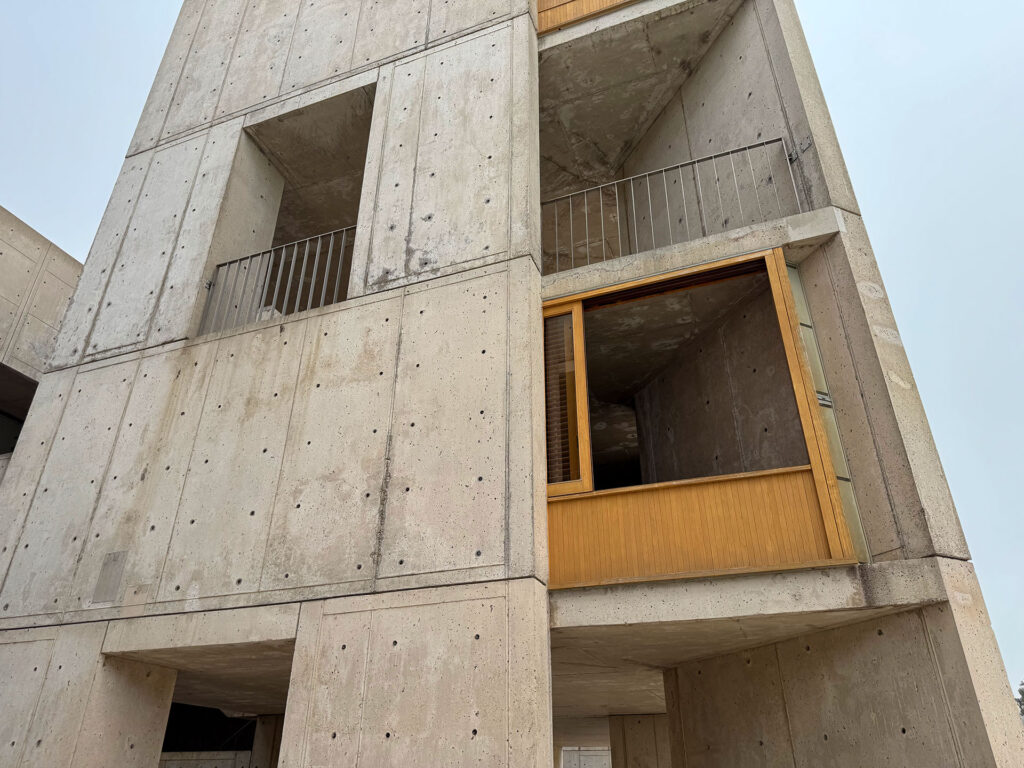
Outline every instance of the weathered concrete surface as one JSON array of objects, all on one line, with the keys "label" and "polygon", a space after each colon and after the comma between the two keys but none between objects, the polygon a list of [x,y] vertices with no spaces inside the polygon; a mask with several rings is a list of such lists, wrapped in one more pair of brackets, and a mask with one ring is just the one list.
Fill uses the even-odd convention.
[{"label": "weathered concrete surface", "polygon": [[663,714],[653,715],[618,715],[609,717],[611,768],[673,768],[670,741],[669,715]]},{"label": "weathered concrete surface", "polygon": [[48,363],[63,316],[82,272],[81,264],[4,208],[0,207],[0,365],[6,366],[35,381],[39,380]]},{"label": "weathered concrete surface", "polygon": [[542,467],[539,277],[533,258],[525,258],[348,302],[281,322],[45,375],[41,391],[48,393],[30,419],[3,486],[3,564],[11,563],[0,591],[0,622],[7,626],[223,607],[467,581],[546,574],[546,516]]},{"label": "weathered concrete surface", "polygon": [[[665,673],[669,711],[683,748],[674,765],[722,766],[883,764],[953,766],[1017,766],[1024,744],[1024,736],[1003,676],[1002,691],[977,690],[962,662],[944,657],[943,643],[957,645],[970,639],[952,640],[957,630],[947,617],[951,604],[947,604],[895,614],[746,651],[687,663]],[[986,713],[998,722],[985,721],[986,702],[995,707]],[[981,627],[980,614],[970,622]],[[744,713],[742,719],[733,715],[740,708]]]},{"label": "weathered concrete surface", "polygon": [[0,678],[4,683],[4,717],[0,719],[0,760],[10,768],[49,767],[75,768],[109,765],[150,768],[159,760],[164,726],[175,681],[175,671],[123,659],[106,659],[99,653],[106,627],[103,622],[63,627],[0,633]]},{"label": "weathered concrete surface", "polygon": [[549,765],[551,744],[546,627],[546,593],[541,583],[528,579],[489,584],[392,593],[303,604],[300,620],[280,760],[280,767],[335,764],[375,766],[416,764],[530,766]]}]

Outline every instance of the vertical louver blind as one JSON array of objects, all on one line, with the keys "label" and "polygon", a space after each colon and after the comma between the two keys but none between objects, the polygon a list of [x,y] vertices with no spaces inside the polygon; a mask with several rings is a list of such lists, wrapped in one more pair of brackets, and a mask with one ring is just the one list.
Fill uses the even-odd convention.
[{"label": "vertical louver blind", "polygon": [[544,331],[548,483],[567,482],[580,479],[579,441],[576,396],[576,379],[573,349],[573,321],[571,313],[545,318]]}]

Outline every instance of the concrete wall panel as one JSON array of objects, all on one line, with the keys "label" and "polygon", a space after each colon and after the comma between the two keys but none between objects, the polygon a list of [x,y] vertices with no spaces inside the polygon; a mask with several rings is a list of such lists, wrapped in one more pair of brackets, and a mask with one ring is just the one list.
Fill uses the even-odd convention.
[{"label": "concrete wall panel", "polygon": [[463,31],[501,19],[511,12],[514,0],[432,0],[429,21],[429,39],[433,41],[452,36]]},{"label": "concrete wall panel", "polygon": [[506,347],[507,299],[506,274],[498,273],[428,290],[411,291],[405,301],[392,428],[391,457],[379,575],[390,576],[503,564],[504,558],[506,443],[505,428],[507,351]]},{"label": "concrete wall panel", "polygon": [[464,262],[507,252],[509,236],[510,140],[510,26],[504,26],[396,66],[384,137],[381,166],[376,189],[376,211],[369,236],[369,262],[364,274],[367,290],[408,282],[410,277]]},{"label": "concrete wall panel", "polygon": [[[202,285],[213,273],[207,266],[211,260],[219,261],[242,257],[257,249],[249,250],[257,227],[244,216],[244,229],[239,226],[231,227],[233,250],[227,255],[215,238],[221,226],[230,218],[239,218],[234,198],[228,198],[231,183],[244,184],[259,194],[267,191],[262,185],[251,184],[253,177],[235,163],[236,156],[246,153],[243,146],[256,154],[264,166],[270,165],[242,133],[242,119],[237,119],[216,126],[210,130],[191,195],[162,288],[157,309],[149,330],[148,345],[153,346],[189,336],[193,331],[208,294]],[[263,215],[271,220],[260,229],[272,229],[279,200],[279,192],[271,213],[249,200],[252,216]]]},{"label": "concrete wall panel", "polygon": [[44,683],[54,641],[47,639],[14,642],[0,643],[0,690],[5,691],[3,715],[0,719],[0,764],[7,766],[17,766],[26,748],[27,732]]},{"label": "concrete wall panel", "polygon": [[176,87],[163,129],[163,139],[209,123],[215,116],[215,112],[221,93],[244,11],[247,6],[246,0],[209,0],[194,36],[191,48]]},{"label": "concrete wall panel", "polygon": [[964,763],[950,732],[946,706],[919,612],[910,612],[778,645],[779,665],[784,682],[787,709],[798,766],[839,765],[855,756],[858,763],[872,765],[927,765],[932,766],[987,765],[979,754]]},{"label": "concrete wall panel", "polygon": [[430,0],[363,0],[358,23],[352,61],[352,67],[359,67],[425,44],[430,11]]},{"label": "concrete wall panel", "polygon": [[108,476],[98,500],[91,534],[81,555],[75,581],[74,607],[84,609],[110,603],[141,604],[156,597],[156,588],[171,535],[216,350],[215,344],[195,346],[142,360],[112,456]]},{"label": "concrete wall panel", "polygon": [[218,117],[230,114],[279,94],[297,16],[298,4],[295,0],[253,0],[247,4],[239,33],[235,42],[232,56],[216,113]]},{"label": "concrete wall panel", "polygon": [[[546,625],[533,619],[545,615],[543,587],[507,590],[506,585],[491,584],[472,587],[451,587],[336,600],[304,606],[293,664],[280,767],[337,764],[364,766],[441,765],[550,766],[551,740],[547,689],[538,697],[536,687],[516,688],[527,678],[547,675]],[[531,727],[534,721],[547,720],[547,726],[539,731]],[[510,638],[523,645],[520,651],[509,647]],[[530,700],[511,695],[521,689]]]},{"label": "concrete wall panel", "polygon": [[37,285],[30,304],[29,311],[37,319],[54,329],[58,328],[77,282],[77,276],[73,276],[71,284],[57,277],[51,270],[51,266],[58,262],[48,255],[47,262],[47,268]]},{"label": "concrete wall panel", "polygon": [[9,364],[34,379],[38,377],[45,367],[57,336],[57,330],[32,316],[25,316],[11,350]]},{"label": "concrete wall panel", "polygon": [[307,336],[269,540],[261,587],[268,589],[363,580],[372,578],[388,435],[388,420],[394,383],[401,300],[396,298],[364,305],[311,321]]},{"label": "concrete wall panel", "polygon": [[[69,588],[85,538],[88,534],[96,499],[102,486],[111,452],[135,373],[136,362],[125,363],[80,373],[76,378],[67,402],[67,410],[58,430],[44,468],[0,596],[0,602],[10,606],[11,615],[53,613],[66,609]],[[41,571],[40,562],[48,565]]]},{"label": "concrete wall panel", "polygon": [[225,339],[220,344],[187,474],[159,592],[160,600],[171,600],[202,595],[243,593],[257,590],[290,415],[289,406],[294,395],[305,328],[305,323],[291,323]]},{"label": "concrete wall panel", "polygon": [[656,714],[654,715],[618,715],[609,717],[609,725],[611,748],[611,768],[673,768],[669,740],[669,729],[668,714]]},{"label": "concrete wall panel", "polygon": [[282,91],[290,91],[347,72],[351,67],[352,55],[356,38],[356,28],[359,18],[361,0],[302,0],[282,83]]},{"label": "concrete wall panel", "polygon": [[0,272],[4,277],[0,290],[0,296],[16,305],[20,305],[25,299],[32,286],[35,269],[35,261],[10,244],[0,240]]},{"label": "concrete wall panel", "polygon": [[81,359],[104,292],[141,192],[154,152],[147,152],[140,155],[129,157],[123,165],[100,223],[74,296],[64,318],[51,361],[51,367],[58,368],[74,364]]},{"label": "concrete wall panel", "polygon": [[176,254],[176,243],[196,179],[197,171],[207,139],[205,135],[156,152],[138,205],[133,216],[116,264],[112,271],[86,352],[95,353],[141,342],[147,338],[151,318],[163,286],[169,264]]},{"label": "concrete wall panel", "polygon": [[[15,451],[0,482],[0,574],[5,575],[16,550],[24,522],[37,490],[37,485],[53,443],[53,437],[57,429],[75,377],[75,371],[69,370],[45,375],[41,380]],[[8,612],[0,610],[0,617]]]},{"label": "concrete wall panel", "polygon": [[133,155],[145,149],[151,148],[161,139],[161,133],[174,92],[192,45],[207,0],[185,0],[183,4],[148,97],[127,154]]}]

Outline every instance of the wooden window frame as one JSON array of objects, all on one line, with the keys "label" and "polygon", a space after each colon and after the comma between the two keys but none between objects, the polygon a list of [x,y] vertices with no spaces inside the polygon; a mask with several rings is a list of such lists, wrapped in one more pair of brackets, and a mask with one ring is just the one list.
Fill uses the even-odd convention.
[{"label": "wooden window frame", "polygon": [[[837,560],[851,561],[854,555],[852,541],[843,516],[838,486],[830,456],[827,438],[818,408],[809,365],[799,339],[798,319],[782,249],[776,248],[726,259],[550,300],[543,304],[543,318],[572,313],[576,382],[577,412],[581,476],[579,480],[547,485],[548,497],[552,499],[571,495],[584,496],[594,495],[583,316],[585,302],[589,299],[651,286],[688,276],[715,272],[727,267],[763,262],[767,274],[800,421],[831,556]],[[640,485],[616,490],[621,492],[648,487]]]},{"label": "wooden window frame", "polygon": [[581,301],[563,303],[543,308],[543,319],[567,315],[571,315],[572,321],[573,356],[575,388],[576,432],[580,471],[580,478],[573,480],[547,484],[548,496],[553,497],[589,492],[593,491],[593,474],[591,448],[588,393],[585,352],[583,333],[583,310]]}]

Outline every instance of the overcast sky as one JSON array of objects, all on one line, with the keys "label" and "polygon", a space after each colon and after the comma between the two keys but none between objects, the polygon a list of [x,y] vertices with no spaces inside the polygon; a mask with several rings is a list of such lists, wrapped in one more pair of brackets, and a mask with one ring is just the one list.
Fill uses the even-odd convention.
[{"label": "overcast sky", "polygon": [[[900,328],[968,538],[1011,681],[1024,680],[1024,515],[1021,508],[1022,375],[1024,262],[1018,228],[1024,220],[1024,101],[1020,79],[1024,70],[1024,1],[897,0],[796,0]],[[0,203],[77,258],[85,258],[175,20],[179,0],[0,0],[0,27],[6,32],[0,51]]]}]

